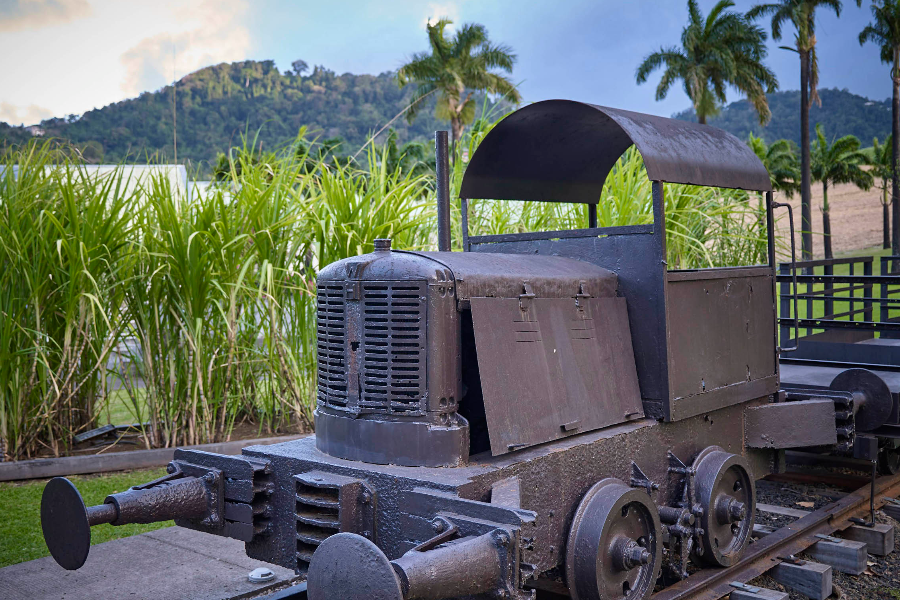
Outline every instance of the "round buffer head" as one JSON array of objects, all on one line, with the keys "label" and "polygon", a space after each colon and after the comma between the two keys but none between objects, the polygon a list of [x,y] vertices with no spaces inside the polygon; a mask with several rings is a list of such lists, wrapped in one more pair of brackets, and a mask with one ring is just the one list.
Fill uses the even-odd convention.
[{"label": "round buffer head", "polygon": [[403,593],[399,579],[386,555],[371,541],[359,535],[350,533],[339,533],[326,538],[317,548],[310,562],[307,581],[308,599],[313,600],[403,600]]},{"label": "round buffer head", "polygon": [[44,540],[52,556],[60,566],[68,570],[75,570],[84,565],[90,549],[91,533],[86,508],[80,493],[70,481],[60,476],[51,480],[44,488],[41,503],[41,524]]},{"label": "round buffer head", "polygon": [[835,390],[861,394],[863,398],[862,405],[858,407],[855,417],[855,426],[858,431],[866,432],[874,430],[884,424],[889,418],[893,408],[893,397],[886,383],[877,375],[865,369],[853,368],[842,372],[835,377],[830,385],[831,390]]}]

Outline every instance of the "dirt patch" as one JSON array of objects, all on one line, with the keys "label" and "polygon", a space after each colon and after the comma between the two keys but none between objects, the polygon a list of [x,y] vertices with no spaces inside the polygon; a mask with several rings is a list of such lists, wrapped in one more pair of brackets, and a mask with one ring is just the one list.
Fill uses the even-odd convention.
[{"label": "dirt patch", "polygon": [[[828,192],[832,227],[832,244],[835,255],[881,246],[883,238],[881,193],[880,189],[874,187],[868,191],[864,191],[851,184],[842,184],[830,188]],[[813,184],[812,189],[812,215],[813,249],[815,258],[824,258],[822,214],[821,210],[823,195],[821,184]],[[801,219],[800,210],[800,196],[796,193],[791,200],[776,192],[775,199],[780,202],[788,202],[793,206],[794,213],[797,249],[799,260]],[[776,226],[777,234],[784,242],[784,248],[790,248],[790,242],[786,210],[781,209],[776,212],[777,221]]]}]

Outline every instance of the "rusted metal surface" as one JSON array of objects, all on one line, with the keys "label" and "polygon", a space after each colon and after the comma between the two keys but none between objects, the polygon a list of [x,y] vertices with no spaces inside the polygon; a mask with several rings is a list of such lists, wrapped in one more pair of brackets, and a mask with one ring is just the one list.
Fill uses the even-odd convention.
[{"label": "rusted metal surface", "polygon": [[874,430],[887,422],[893,408],[894,400],[886,383],[877,375],[865,369],[854,368],[843,371],[833,379],[829,386],[831,390],[847,392],[851,393],[853,400],[854,423],[857,430],[866,432]]},{"label": "rusted metal surface", "polygon": [[450,169],[449,164],[448,131],[435,131],[435,162],[438,232],[438,250],[450,252],[451,248],[451,227],[450,206],[449,175]]},{"label": "rusted metal surface", "polygon": [[742,556],[752,533],[756,502],[754,479],[749,463],[741,456],[727,452],[715,446],[704,449],[694,462],[696,496],[703,510],[698,521],[704,532],[699,536],[702,546],[702,553],[699,548],[694,552],[701,563],[717,566],[731,566]]},{"label": "rusted metal surface", "polygon": [[469,162],[459,195],[468,199],[481,198],[589,203],[596,203],[608,173],[621,154],[633,144],[641,152],[650,180],[760,191],[771,191],[770,179],[763,165],[745,143],[730,134],[714,127],[567,100],[549,100],[532,104],[511,114],[494,127],[481,143]]},{"label": "rusted metal surface", "polygon": [[527,281],[536,297],[549,298],[575,298],[579,293],[597,297],[616,296],[617,279],[614,273],[590,263],[557,256],[525,256],[514,254],[477,255],[470,253],[459,253],[410,252],[406,253],[431,259],[439,265],[448,268],[456,285],[457,302],[465,309],[465,302],[473,297],[492,297],[517,298],[523,291],[523,283]]},{"label": "rusted metal surface", "polygon": [[[776,363],[773,345],[774,302],[771,270],[767,266],[741,269],[707,269],[692,271],[669,272],[667,294],[668,314],[673,317],[668,320],[670,391],[674,411],[683,415],[696,414],[722,407],[706,403],[707,393],[729,386],[728,403],[735,404],[777,391]],[[754,389],[753,381],[771,379],[765,390]]]},{"label": "rusted metal surface", "polygon": [[[619,292],[628,299],[630,322],[645,413],[673,421],[773,393],[778,387],[774,344],[774,247],[769,239],[769,266],[752,271],[738,271],[727,283],[757,290],[756,299],[745,289],[748,306],[717,306],[718,297],[707,301],[687,294],[695,279],[666,271],[664,195],[663,181],[770,191],[766,170],[744,143],[714,128],[569,101],[548,101],[533,104],[505,118],[483,141],[467,168],[460,197],[596,203],[604,181],[615,160],[633,143],[642,154],[653,186],[654,224],[633,229],[577,230],[554,237],[543,232],[467,238],[467,248],[479,253],[505,252],[570,256],[608,268],[619,276]],[[771,221],[771,197],[766,216]],[[707,387],[706,380],[723,380]]]},{"label": "rusted metal surface", "polygon": [[91,536],[90,529],[92,525],[110,521],[115,518],[115,511],[107,511],[102,516],[95,510],[93,520],[87,510],[79,492],[71,482],[64,478],[54,478],[44,488],[41,506],[41,526],[45,542],[52,556],[60,566],[67,570],[79,569],[85,562],[89,553]]},{"label": "rusted metal surface", "polygon": [[586,237],[601,237],[613,235],[648,234],[653,233],[653,224],[633,225],[602,227],[590,227],[586,229],[545,231],[504,234],[495,234],[479,236],[469,236],[469,241],[474,244],[513,241],[553,240]]},{"label": "rusted metal surface", "polygon": [[217,498],[217,484],[221,484],[221,477],[209,472],[202,478],[186,476],[179,472],[171,474],[156,481],[108,496],[102,505],[86,507],[80,494],[71,482],[64,478],[55,478],[48,483],[43,492],[41,504],[41,521],[44,538],[53,558],[66,570],[79,569],[87,559],[91,543],[91,527],[102,524],[123,525],[133,523],[150,523],[169,520],[176,517],[197,518],[208,517]]},{"label": "rusted metal surface", "polygon": [[[651,600],[714,600],[727,595],[731,590],[730,581],[748,581],[764,573],[779,563],[779,556],[795,555],[818,542],[817,534],[828,534],[849,526],[851,518],[867,516],[869,511],[869,487],[865,486],[837,501],[799,519],[790,526],[779,529],[750,546],[739,561],[729,568],[704,570],[694,574],[688,579],[673,585],[653,595]],[[884,496],[892,496],[900,492],[900,476],[880,478],[876,484],[876,502],[879,506],[884,503]]]},{"label": "rusted metal surface", "polygon": [[507,236],[487,236],[477,243],[472,243],[471,254],[477,257],[496,254],[520,254],[535,259],[552,256],[566,257],[602,267],[616,274],[618,295],[626,299],[629,325],[635,356],[640,388],[645,414],[659,418],[665,418],[669,407],[666,321],[666,277],[663,201],[663,189],[661,184],[653,183],[655,225],[632,230],[620,230],[604,235],[591,230],[572,232],[572,237],[557,238],[527,234],[518,234]]},{"label": "rusted metal surface", "polygon": [[618,294],[626,298],[640,389],[645,414],[671,421],[683,419],[775,393],[778,385],[775,351],[774,272],[771,266],[667,272],[665,261],[664,189],[661,183],[653,182],[654,224],[650,230],[620,231],[601,238],[588,229],[570,233],[572,237],[555,238],[540,234],[514,234],[503,236],[485,236],[472,245],[472,254],[519,253],[528,256],[566,256],[604,267],[618,275]]},{"label": "rusted metal surface", "polygon": [[[114,504],[117,512],[116,519],[110,524],[119,525],[134,523],[150,523],[172,519],[177,517],[189,519],[205,516],[208,512],[208,491],[204,481],[194,477],[188,477],[168,482],[163,482],[158,485],[141,489],[133,488],[107,497],[104,502]],[[213,477],[208,481],[212,483]]]},{"label": "rusted metal surface", "polygon": [[599,482],[588,491],[575,513],[567,543],[566,578],[570,592],[575,600],[603,600],[607,598],[643,598],[653,589],[661,568],[662,546],[660,517],[656,506],[647,494],[614,478],[608,478]]},{"label": "rusted metal surface", "polygon": [[472,298],[471,303],[480,374],[492,454],[496,456],[528,446],[581,433],[643,416],[632,350],[627,328],[627,315],[624,299],[613,298],[549,299],[523,295],[520,299],[492,298]]},{"label": "rusted metal surface", "polygon": [[318,275],[318,316],[319,388],[316,414],[317,444],[323,452],[350,460],[418,466],[457,466],[466,463],[470,449],[480,451],[479,443],[470,443],[470,426],[478,433],[486,429],[478,374],[466,370],[476,351],[475,344],[463,348],[470,297],[519,298],[528,286],[535,298],[566,298],[573,304],[580,299],[616,296],[616,275],[594,265],[562,257],[529,257],[518,255],[479,256],[467,253],[390,251],[386,244],[376,252],[331,264]]},{"label": "rusted metal surface", "polygon": [[[569,589],[575,598],[647,598],[660,571],[663,540],[669,545],[669,574],[686,577],[689,559],[727,566],[739,563],[754,522],[754,477],[774,468],[771,451],[745,447],[745,411],[769,404],[777,390],[773,266],[667,272],[664,181],[769,190],[769,178],[753,153],[737,139],[709,127],[577,103],[553,101],[529,106],[504,120],[487,138],[470,165],[462,192],[491,197],[595,203],[610,166],[633,143],[643,154],[652,183],[653,225],[600,229],[592,209],[587,230],[470,237],[463,230],[465,253],[392,251],[390,239],[375,240],[374,252],[327,265],[318,276],[318,384],[315,437],[273,446],[245,448],[242,458],[178,451],[169,476],[111,499],[112,508],[76,509],[89,524],[174,517],[177,524],[246,541],[248,556],[309,574],[311,598],[445,598],[474,594],[516,600],[533,597],[528,588]],[[450,247],[443,139],[439,134],[439,247]]]},{"label": "rusted metal surface", "polygon": [[255,539],[264,538],[269,534],[270,520],[273,516],[270,509],[269,498],[275,487],[271,475],[272,471],[268,460],[242,456],[225,456],[197,450],[178,449],[171,467],[183,470],[187,474],[199,475],[209,471],[222,473],[221,493],[214,489],[210,498],[218,498],[221,504],[212,504],[208,515],[201,518],[175,517],[176,525],[250,542]]},{"label": "rusted metal surface", "polygon": [[505,553],[499,550],[511,543],[510,535],[501,529],[483,535],[445,542],[433,549],[422,551],[412,550],[392,562],[398,572],[404,592],[404,598],[414,598],[426,600],[462,597],[492,592],[503,588],[505,578],[503,577]]},{"label": "rusted metal surface", "polygon": [[[517,525],[531,541],[522,548],[521,562],[533,566],[535,577],[565,566],[564,555],[572,514],[588,489],[604,477],[617,477],[627,482],[632,474],[632,462],[636,462],[648,478],[659,485],[651,497],[655,504],[666,505],[678,500],[682,487],[680,479],[668,473],[667,450],[672,449],[689,464],[705,446],[719,444],[729,453],[742,453],[743,407],[730,407],[709,415],[669,424],[643,419],[496,456],[487,453],[471,457],[468,465],[450,469],[368,464],[331,457],[317,450],[313,438],[267,447],[247,448],[245,454],[271,460],[273,481],[291,481],[295,474],[318,471],[365,481],[372,491],[375,529],[373,539],[392,561],[434,535],[432,520],[437,514],[470,511],[472,516],[483,521],[520,523],[517,511],[534,511],[533,524]],[[294,484],[278,484],[270,498],[271,534],[247,545],[249,555],[260,560],[295,568],[299,565],[296,514],[298,498]],[[494,484],[517,477],[519,483],[520,507],[493,503]],[[754,472],[767,473],[766,457],[750,457]]]},{"label": "rusted metal surface", "polygon": [[[835,403],[829,399],[812,399],[794,402],[780,402],[750,409],[746,412],[746,443],[749,447],[777,449],[832,445],[837,443],[837,434],[835,426]],[[797,427],[801,422],[803,427]]]},{"label": "rusted metal surface", "polygon": [[307,582],[308,586],[307,596],[311,600],[403,600],[404,596],[399,579],[387,557],[374,543],[360,536],[349,533],[340,533],[325,540],[315,558],[316,562]]}]

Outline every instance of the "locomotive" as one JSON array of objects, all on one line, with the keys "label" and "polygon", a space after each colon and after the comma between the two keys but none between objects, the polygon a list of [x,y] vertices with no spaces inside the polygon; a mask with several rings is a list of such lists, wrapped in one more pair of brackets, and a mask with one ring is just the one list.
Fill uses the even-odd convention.
[{"label": "locomotive", "polygon": [[[306,574],[312,600],[365,599],[525,598],[567,596],[580,600],[647,599],[661,577],[687,577],[690,562],[712,567],[734,565],[751,539],[755,510],[755,480],[776,469],[779,450],[808,446],[847,453],[873,446],[868,435],[896,407],[883,382],[866,370],[847,371],[828,390],[780,389],[776,332],[774,202],[768,173],[754,153],[737,138],[713,127],[572,101],[536,102],[509,115],[493,128],[470,159],[460,189],[463,252],[451,252],[446,131],[437,134],[438,252],[392,250],[390,240],[377,240],[373,252],[324,266],[317,280],[318,381],[314,436],[269,446],[249,446],[238,457],[178,448],[165,476],[86,508],[73,484],[59,477],[48,483],[41,503],[42,529],[52,556],[66,569],[78,569],[88,557],[91,525],[174,520],[180,526],[245,541],[248,556]],[[765,195],[768,265],[670,271],[666,263],[665,182],[740,189]],[[468,199],[586,203],[589,227],[576,230],[469,236]],[[598,228],[597,205],[605,179],[616,161],[632,145],[641,153],[652,187],[653,223]]]}]

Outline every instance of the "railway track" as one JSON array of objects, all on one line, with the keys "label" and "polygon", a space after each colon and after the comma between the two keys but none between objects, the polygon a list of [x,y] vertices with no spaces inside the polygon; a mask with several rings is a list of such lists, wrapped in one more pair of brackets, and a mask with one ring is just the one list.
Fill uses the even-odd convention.
[{"label": "railway track", "polygon": [[[820,541],[817,535],[828,535],[851,526],[853,517],[867,519],[869,512],[870,487],[868,484],[830,504],[823,507],[760,539],[755,540],[736,564],[728,568],[706,569],[693,574],[688,578],[652,595],[650,600],[716,600],[736,590],[732,582],[745,583],[767,572],[782,562],[784,558],[801,552]],[[875,505],[877,509],[885,504],[884,497],[893,497],[900,493],[900,475],[880,477],[875,484]]]}]

